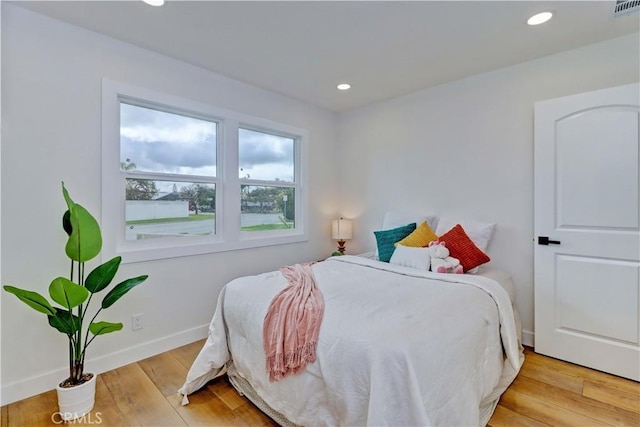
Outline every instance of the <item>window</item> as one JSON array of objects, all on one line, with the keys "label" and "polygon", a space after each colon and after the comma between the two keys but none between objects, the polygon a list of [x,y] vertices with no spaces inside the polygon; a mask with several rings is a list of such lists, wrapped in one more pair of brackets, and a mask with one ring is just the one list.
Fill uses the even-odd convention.
[{"label": "window", "polygon": [[124,84],[103,80],[102,224],[105,256],[124,254],[123,263],[303,241],[306,237],[305,151],[306,131],[263,119]]},{"label": "window", "polygon": [[276,135],[249,129],[239,128],[239,177],[242,183],[240,188],[241,194],[241,231],[259,231],[295,229],[295,189],[296,185],[295,166],[295,138],[286,136]]},{"label": "window", "polygon": [[128,100],[120,100],[120,170],[125,179],[125,240],[134,240],[172,236],[204,236],[215,234],[217,122],[135,104]]}]

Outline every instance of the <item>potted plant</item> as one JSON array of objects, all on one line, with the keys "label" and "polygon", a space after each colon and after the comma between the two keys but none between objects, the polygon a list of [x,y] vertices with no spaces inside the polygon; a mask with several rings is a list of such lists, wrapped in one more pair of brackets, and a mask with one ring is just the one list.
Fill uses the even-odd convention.
[{"label": "potted plant", "polygon": [[[97,336],[117,331],[123,329],[123,324],[96,320],[101,311],[110,307],[129,291],[146,280],[148,276],[144,275],[124,280],[113,287],[103,298],[100,306],[94,314],[88,311],[91,299],[110,285],[116,274],[122,258],[117,256],[93,269],[89,274],[85,276],[85,263],[98,255],[102,247],[102,238],[100,228],[94,217],[83,206],[73,202],[62,182],[62,192],[68,208],[62,218],[63,229],[68,235],[65,251],[71,262],[69,278],[61,277],[54,278],[48,289],[55,306],[39,293],[22,289],[9,285],[4,285],[4,290],[14,295],[23,302],[37,311],[46,315],[50,326],[67,336],[69,356],[69,377],[57,386],[60,415],[65,421],[83,417],[94,408],[96,375],[83,372],[87,348]],[[88,316],[92,316],[90,322],[85,322]]]}]

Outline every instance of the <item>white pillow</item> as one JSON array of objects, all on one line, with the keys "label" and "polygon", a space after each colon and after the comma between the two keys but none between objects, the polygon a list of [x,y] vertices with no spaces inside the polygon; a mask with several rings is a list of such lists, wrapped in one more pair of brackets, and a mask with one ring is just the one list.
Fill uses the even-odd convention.
[{"label": "white pillow", "polygon": [[416,223],[417,226],[421,225],[426,220],[432,230],[435,230],[438,223],[438,217],[434,215],[426,215],[413,213],[413,214],[394,212],[386,212],[383,220],[382,229],[383,230],[391,229],[412,223]]},{"label": "white pillow", "polygon": [[453,228],[455,225],[460,224],[466,233],[478,248],[485,252],[496,226],[496,223],[488,223],[472,220],[462,220],[446,217],[441,217],[438,222],[437,228],[435,232],[439,236],[441,236]]},{"label": "white pillow", "polygon": [[393,253],[389,263],[421,270],[430,270],[430,255],[427,248],[417,247],[409,247],[401,245],[397,245]]}]

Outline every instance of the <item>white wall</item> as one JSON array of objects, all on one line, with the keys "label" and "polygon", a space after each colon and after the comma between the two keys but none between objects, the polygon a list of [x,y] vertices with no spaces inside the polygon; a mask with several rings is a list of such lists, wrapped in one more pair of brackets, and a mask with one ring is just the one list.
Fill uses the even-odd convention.
[{"label": "white wall", "polygon": [[640,78],[640,46],[638,33],[621,38],[550,56],[515,66],[475,76],[341,114],[339,118],[339,141],[346,154],[343,160],[341,181],[342,215],[355,219],[354,239],[349,245],[351,250],[371,250],[376,246],[372,231],[379,229],[385,210],[415,211],[497,222],[497,230],[488,250],[493,265],[511,272],[517,289],[517,306],[522,317],[526,340],[531,344],[533,324],[533,105],[536,101],[634,82]]},{"label": "white wall", "polygon": [[[330,240],[329,223],[337,214],[334,192],[338,181],[332,172],[336,139],[335,114],[85,30],[34,13],[12,5],[2,4],[2,112],[3,132],[1,168],[2,196],[2,284],[13,284],[46,293],[53,277],[67,275],[68,265],[64,252],[65,236],[60,226],[65,206],[61,193],[60,181],[64,180],[74,200],[84,205],[98,218],[101,211],[101,80],[105,78],[146,88],[305,129],[309,132],[310,221],[309,242],[123,265],[119,278],[149,273],[149,280],[129,294],[107,312],[104,320],[124,321],[124,331],[98,338],[89,350],[87,369],[100,372],[187,343],[204,336],[221,286],[235,277],[267,271],[291,263],[318,259],[332,253],[334,242]],[[1,300],[2,374],[2,404],[53,388],[66,374],[67,338],[48,327],[44,316],[30,309],[13,297],[5,296]],[[143,313],[144,329],[133,333],[130,326],[131,314]]]}]

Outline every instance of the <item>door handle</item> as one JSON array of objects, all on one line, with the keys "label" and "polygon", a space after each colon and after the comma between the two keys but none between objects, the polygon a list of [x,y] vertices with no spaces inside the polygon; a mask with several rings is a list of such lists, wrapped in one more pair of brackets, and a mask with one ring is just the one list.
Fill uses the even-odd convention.
[{"label": "door handle", "polygon": [[538,244],[541,245],[557,244],[561,244],[562,243],[558,240],[550,240],[549,237],[545,236],[539,236],[538,239]]}]

